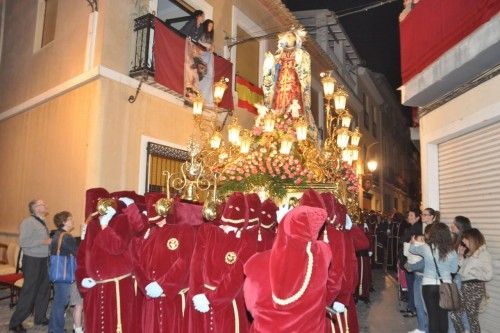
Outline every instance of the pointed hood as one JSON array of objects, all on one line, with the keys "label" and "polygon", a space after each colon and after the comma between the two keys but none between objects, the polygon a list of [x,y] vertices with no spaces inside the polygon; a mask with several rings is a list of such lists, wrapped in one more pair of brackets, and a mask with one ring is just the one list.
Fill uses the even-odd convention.
[{"label": "pointed hood", "polygon": [[277,216],[278,206],[271,199],[267,199],[262,203],[261,207],[259,220],[260,226],[266,229],[270,229],[274,227],[277,223]]},{"label": "pointed hood", "polygon": [[246,198],[244,194],[240,192],[233,192],[227,200],[221,219],[221,224],[233,226],[239,228],[243,228],[247,226],[248,222],[248,215],[249,211],[247,202]]},{"label": "pointed hood", "polygon": [[300,206],[318,207],[319,208],[326,209],[325,204],[320,194],[316,191],[312,189],[307,189],[303,194],[300,200]]},{"label": "pointed hood", "polygon": [[248,226],[251,226],[258,225],[260,216],[261,206],[262,204],[259,197],[257,193],[249,193],[251,194],[246,194],[246,198],[249,212],[248,213],[249,220],[248,222]]},{"label": "pointed hood", "polygon": [[99,199],[110,198],[110,194],[109,193],[106,189],[102,188],[91,188],[86,191],[85,215],[85,217],[86,221],[90,216],[96,216],[98,215],[97,208],[97,204],[99,200]]},{"label": "pointed hood", "polygon": [[274,306],[278,309],[283,309],[299,300],[307,291],[311,278],[314,273],[314,261],[313,248],[316,248],[317,244],[318,233],[324,223],[327,216],[325,209],[321,208],[306,206],[300,206],[287,213],[278,227],[278,233],[271,251],[269,268],[270,270],[270,281]]}]

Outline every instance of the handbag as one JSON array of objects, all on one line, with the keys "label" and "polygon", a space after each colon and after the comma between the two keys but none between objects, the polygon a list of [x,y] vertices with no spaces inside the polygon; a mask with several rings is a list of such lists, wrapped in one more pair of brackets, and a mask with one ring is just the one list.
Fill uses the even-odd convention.
[{"label": "handbag", "polygon": [[56,255],[50,255],[49,272],[49,280],[54,283],[73,283],[75,280],[76,262],[76,258],[72,255],[60,255],[60,251],[62,243],[63,238],[66,232],[61,232],[58,238],[57,250]]},{"label": "handbag", "polygon": [[434,253],[431,246],[431,251],[434,262],[438,276],[440,281],[439,290],[440,297],[439,298],[439,305],[442,309],[452,311],[457,311],[461,309],[461,304],[457,286],[454,282],[448,283],[443,281],[440,274],[436,260],[434,256]]}]

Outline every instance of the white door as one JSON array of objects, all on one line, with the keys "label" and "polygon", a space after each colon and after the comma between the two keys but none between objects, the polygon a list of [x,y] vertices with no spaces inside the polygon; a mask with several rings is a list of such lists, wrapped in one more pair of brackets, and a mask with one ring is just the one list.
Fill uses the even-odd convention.
[{"label": "white door", "polygon": [[491,298],[485,312],[480,315],[480,321],[482,332],[498,333],[500,329],[500,123],[496,123],[443,143],[439,145],[439,198],[442,221],[449,224],[456,215],[464,215],[470,219],[474,228],[478,228],[485,236],[488,248],[493,257],[494,279],[486,285],[487,291]]}]

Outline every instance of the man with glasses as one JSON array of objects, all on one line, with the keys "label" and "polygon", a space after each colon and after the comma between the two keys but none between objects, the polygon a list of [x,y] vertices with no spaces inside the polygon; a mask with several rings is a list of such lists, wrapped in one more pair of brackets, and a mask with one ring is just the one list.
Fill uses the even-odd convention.
[{"label": "man with glasses", "polygon": [[24,219],[20,226],[20,231],[19,242],[23,252],[22,267],[24,278],[23,286],[20,292],[17,307],[10,320],[9,329],[15,332],[27,332],[22,323],[28,317],[34,308],[35,318],[35,325],[48,325],[48,320],[46,314],[49,297],[48,263],[50,238],[48,229],[45,220],[47,213],[47,206],[43,200],[37,199],[29,202],[28,206],[31,216]]}]

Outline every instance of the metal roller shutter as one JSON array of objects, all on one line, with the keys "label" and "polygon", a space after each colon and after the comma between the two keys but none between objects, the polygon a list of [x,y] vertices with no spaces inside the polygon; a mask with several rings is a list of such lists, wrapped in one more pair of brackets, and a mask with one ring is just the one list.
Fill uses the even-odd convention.
[{"label": "metal roller shutter", "polygon": [[494,277],[492,281],[487,284],[487,291],[491,298],[485,312],[480,315],[481,328],[483,332],[498,332],[500,323],[500,186],[500,122],[464,135],[443,143],[439,145],[439,198],[442,221],[449,224],[457,214],[469,217],[474,227],[479,229],[485,235],[488,248],[493,257]]}]

